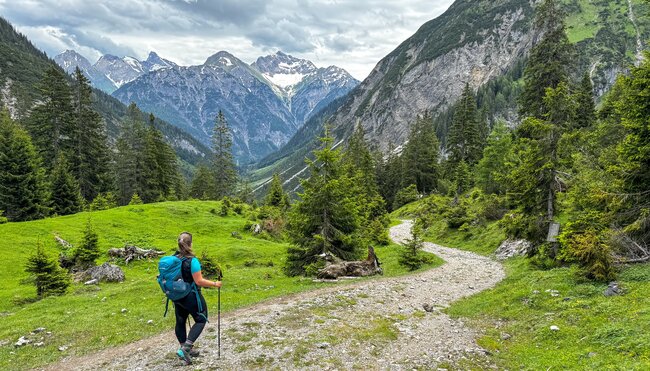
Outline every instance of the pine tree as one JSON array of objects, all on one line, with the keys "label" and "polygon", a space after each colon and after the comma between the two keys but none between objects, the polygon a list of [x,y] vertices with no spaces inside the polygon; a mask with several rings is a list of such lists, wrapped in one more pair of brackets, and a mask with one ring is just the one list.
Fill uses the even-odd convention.
[{"label": "pine tree", "polygon": [[595,104],[594,101],[593,86],[588,73],[585,73],[581,81],[580,85],[575,93],[576,112],[575,119],[575,126],[578,128],[584,128],[591,127],[595,124],[596,120]]},{"label": "pine tree", "polygon": [[92,108],[92,89],[88,80],[77,66],[74,75],[75,80],[72,89],[72,99],[73,109],[72,120],[73,124],[72,139],[74,147],[70,159],[72,172],[78,181],[81,193],[86,202],[90,202],[101,192],[111,191],[112,181],[109,169],[110,157],[104,125],[100,114]]},{"label": "pine tree", "polygon": [[504,175],[507,169],[506,162],[512,146],[512,134],[503,121],[498,121],[493,130],[488,137],[486,146],[483,152],[483,155],[476,167],[476,178],[477,184],[486,194],[505,194],[507,189]]},{"label": "pine tree", "polygon": [[51,295],[64,295],[71,282],[69,274],[59,266],[56,261],[48,256],[39,244],[34,255],[30,256],[26,265],[26,271],[32,275],[37,291],[37,296],[40,298]]},{"label": "pine tree", "polygon": [[524,88],[519,99],[521,117],[530,116],[542,119],[549,112],[542,102],[548,88],[555,88],[562,82],[568,82],[568,70],[572,63],[573,48],[569,41],[565,31],[564,14],[555,0],[545,0],[537,7],[536,14],[535,27],[544,32],[542,39],[532,49],[524,73]]},{"label": "pine tree", "polygon": [[347,149],[343,154],[342,162],[344,174],[351,179],[354,188],[352,192],[357,195],[356,200],[362,219],[361,224],[364,228],[368,228],[370,223],[375,219],[380,218],[386,214],[385,202],[379,192],[377,182],[377,171],[375,161],[369,149],[364,137],[363,127],[358,123],[356,129],[349,141]]},{"label": "pine tree", "polygon": [[142,198],[145,203],[153,202],[172,197],[176,197],[176,188],[178,184],[180,176],[176,155],[171,146],[165,142],[163,135],[155,126],[155,117],[151,113],[149,116],[149,124],[145,131],[146,135],[144,143],[143,164],[144,180]]},{"label": "pine tree", "polygon": [[43,79],[38,87],[42,97],[43,104],[35,107],[30,117],[28,128],[41,158],[43,159],[45,168],[49,170],[53,167],[54,163],[60,152],[64,152],[69,156],[75,152],[76,146],[72,139],[77,136],[72,117],[73,111],[70,88],[64,74],[58,67],[52,66],[47,70]]},{"label": "pine tree", "polygon": [[116,158],[116,183],[118,190],[118,200],[120,205],[127,205],[135,193],[143,194],[148,181],[147,176],[147,167],[145,161],[146,129],[142,120],[142,113],[133,102],[127,109],[127,116],[116,144],[118,151]]},{"label": "pine tree", "polygon": [[449,153],[449,163],[452,169],[462,162],[472,166],[480,159],[482,148],[482,140],[479,125],[476,102],[473,93],[467,83],[454,112],[452,124],[450,128],[447,143],[447,149]]},{"label": "pine tree", "polygon": [[189,195],[192,198],[202,200],[207,200],[211,198],[210,195],[215,193],[214,189],[215,187],[214,182],[214,178],[209,168],[201,163],[198,167],[194,177],[190,186]]},{"label": "pine tree", "polygon": [[270,187],[265,199],[265,205],[281,208],[288,208],[289,204],[288,195],[284,191],[282,187],[282,181],[281,183],[278,173],[274,174],[271,182]]},{"label": "pine tree", "polygon": [[308,160],[308,165],[312,175],[309,179],[301,181],[303,193],[299,194],[300,200],[294,205],[290,214],[288,229],[290,238],[293,244],[288,250],[288,255],[285,271],[290,275],[304,274],[307,267],[317,262],[318,256],[323,253],[331,253],[340,258],[349,260],[359,256],[359,245],[357,235],[359,224],[358,210],[354,201],[354,195],[350,195],[351,184],[350,179],[343,174],[340,164],[341,153],[332,147],[333,140],[326,128],[325,136],[321,139],[322,147],[314,152],[315,161]]},{"label": "pine tree", "polygon": [[0,210],[4,210],[5,216],[11,221],[21,221],[37,219],[45,217],[48,213],[47,204],[47,186],[45,182],[45,172],[41,167],[41,163],[33,146],[29,135],[21,128],[11,120],[7,111],[3,109],[0,113]]},{"label": "pine tree", "polygon": [[214,157],[212,163],[212,169],[214,180],[214,194],[210,196],[216,199],[220,199],[225,196],[232,194],[237,183],[237,172],[232,153],[232,138],[228,124],[222,111],[220,110],[217,116],[212,138]]},{"label": "pine tree", "polygon": [[431,118],[427,113],[422,117],[418,117],[412,127],[408,138],[408,142],[405,146],[401,157],[402,165],[402,186],[407,186],[411,184],[415,184],[419,193],[426,194],[436,189],[439,172],[438,166],[439,146],[437,138],[432,122]]},{"label": "pine tree", "polygon": [[395,196],[403,186],[402,172],[402,159],[395,152],[393,145],[389,144],[386,157],[384,159],[379,153],[378,171],[377,169],[378,179],[378,186],[380,193],[386,204],[389,211],[392,211],[395,199]]},{"label": "pine tree", "polygon": [[67,160],[63,154],[60,154],[55,163],[51,176],[51,204],[52,212],[58,215],[65,215],[77,213],[83,209],[83,200],[80,191],[79,185],[77,181],[70,171]]},{"label": "pine tree", "polygon": [[422,236],[423,230],[420,222],[416,221],[412,227],[411,231],[412,237],[406,241],[399,254],[398,263],[412,271],[419,269],[423,265],[428,263],[432,260],[422,252],[423,244]]},{"label": "pine tree", "polygon": [[87,222],[86,227],[81,245],[76,250],[74,255],[75,265],[82,270],[95,266],[96,259],[101,256],[98,244],[98,236],[92,226],[90,219]]}]

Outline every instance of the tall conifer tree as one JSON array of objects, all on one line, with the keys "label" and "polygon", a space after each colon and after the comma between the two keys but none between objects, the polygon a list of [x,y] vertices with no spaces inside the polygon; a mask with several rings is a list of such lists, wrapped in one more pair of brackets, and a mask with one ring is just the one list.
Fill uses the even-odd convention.
[{"label": "tall conifer tree", "polygon": [[30,136],[12,120],[6,110],[1,110],[0,115],[0,210],[4,210],[4,215],[11,221],[20,221],[38,219],[46,216],[48,212],[47,206],[47,187],[45,181],[45,173],[41,166],[40,160],[32,144]]},{"label": "tall conifer tree", "polygon": [[35,108],[30,116],[28,128],[45,166],[48,170],[52,168],[55,160],[61,151],[65,152],[68,156],[74,153],[76,146],[72,139],[76,137],[72,116],[73,111],[71,97],[71,91],[65,76],[59,68],[52,66],[47,70],[43,79],[38,86],[43,103]]},{"label": "tall conifer tree", "polygon": [[67,160],[63,154],[60,154],[55,163],[51,176],[51,204],[52,212],[58,215],[66,215],[76,213],[82,210],[83,203],[78,183],[70,171]]},{"label": "tall conifer tree", "polygon": [[482,147],[481,131],[479,128],[479,124],[476,101],[472,91],[467,83],[455,110],[447,141],[447,149],[449,153],[449,162],[452,168],[455,168],[460,162],[464,162],[468,165],[473,165],[480,159]]},{"label": "tall conifer tree", "polygon": [[87,202],[91,202],[100,192],[110,191],[112,187],[109,168],[110,158],[104,124],[99,113],[92,108],[92,91],[89,81],[77,66],[74,75],[74,83],[72,87],[72,93],[73,113],[72,117],[74,130],[72,131],[74,148],[70,158],[71,169],[77,180],[83,197]]},{"label": "tall conifer tree", "polygon": [[431,117],[426,113],[423,117],[418,117],[412,127],[408,138],[408,142],[405,146],[401,156],[402,166],[402,187],[406,187],[414,183],[420,193],[429,193],[436,189],[439,172],[438,165],[439,145]]},{"label": "tall conifer tree", "polygon": [[318,255],[325,253],[330,253],[342,259],[351,259],[357,257],[359,251],[358,234],[359,220],[357,206],[350,191],[352,189],[350,180],[342,171],[340,161],[341,155],[339,151],[332,148],[333,140],[326,129],[325,136],[321,139],[322,147],[314,153],[315,161],[308,161],[311,177],[300,182],[304,191],[300,196],[300,200],[293,207],[289,218],[288,231],[293,244],[288,250],[288,256],[285,268],[288,275],[295,275],[304,274],[307,267],[318,260]]},{"label": "tall conifer tree", "polygon": [[232,153],[232,136],[225,117],[221,109],[217,115],[212,137],[212,141],[214,156],[212,164],[212,168],[215,188],[212,197],[218,199],[232,194],[237,183],[237,172]]}]

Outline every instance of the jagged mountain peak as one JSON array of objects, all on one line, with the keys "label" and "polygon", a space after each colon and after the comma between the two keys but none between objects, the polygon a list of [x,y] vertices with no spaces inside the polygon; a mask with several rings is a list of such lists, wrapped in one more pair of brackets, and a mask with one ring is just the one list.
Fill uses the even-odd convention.
[{"label": "jagged mountain peak", "polygon": [[264,74],[269,76],[282,75],[306,75],[314,72],[318,69],[311,61],[294,57],[281,51],[279,51],[274,54],[260,57],[251,65]]},{"label": "jagged mountain peak", "polygon": [[236,65],[244,64],[242,61],[230,53],[226,51],[219,51],[206,59],[203,65],[210,65],[222,67],[230,67]]}]

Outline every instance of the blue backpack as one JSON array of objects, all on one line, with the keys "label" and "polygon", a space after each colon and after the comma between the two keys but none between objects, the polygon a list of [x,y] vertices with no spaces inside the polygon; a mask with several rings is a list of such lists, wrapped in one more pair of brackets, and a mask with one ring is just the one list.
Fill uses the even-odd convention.
[{"label": "blue backpack", "polygon": [[197,287],[194,282],[188,282],[183,279],[183,264],[187,261],[187,266],[190,266],[192,258],[188,258],[184,257],[180,258],[175,255],[162,257],[158,264],[159,275],[157,276],[157,280],[162,290],[166,294],[167,298],[164,316],[167,314],[169,301],[176,301],[184,298],[194,290],[199,308],[199,313],[203,312],[202,305]]}]

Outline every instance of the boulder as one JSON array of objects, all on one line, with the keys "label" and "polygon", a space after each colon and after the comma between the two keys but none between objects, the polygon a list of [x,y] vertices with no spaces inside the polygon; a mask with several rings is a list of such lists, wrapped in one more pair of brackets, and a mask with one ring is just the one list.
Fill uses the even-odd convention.
[{"label": "boulder", "polygon": [[623,294],[623,290],[619,286],[617,282],[610,282],[608,286],[605,290],[603,294],[607,297],[615,296]]},{"label": "boulder", "polygon": [[532,243],[526,240],[512,240],[508,239],[501,243],[495,252],[497,260],[505,260],[512,257],[519,256],[523,256],[527,254],[532,247]]},{"label": "boulder", "polygon": [[77,280],[82,281],[86,283],[95,280],[98,282],[102,281],[105,282],[123,282],[125,279],[125,275],[123,271],[119,266],[108,263],[101,264],[103,265],[93,267],[85,271],[81,272],[77,274]]}]

